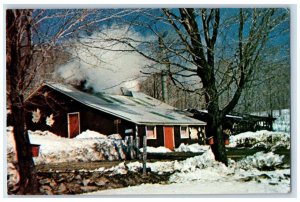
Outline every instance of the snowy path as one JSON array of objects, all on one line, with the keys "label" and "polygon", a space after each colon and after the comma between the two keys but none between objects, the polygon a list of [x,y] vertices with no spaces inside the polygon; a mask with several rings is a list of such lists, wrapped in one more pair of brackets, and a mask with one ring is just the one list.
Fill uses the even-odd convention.
[{"label": "snowy path", "polygon": [[194,182],[176,183],[167,185],[153,184],[145,184],[137,186],[124,188],[106,190],[95,192],[89,193],[86,195],[171,195],[182,194],[180,195],[189,194],[242,194],[255,194],[280,193],[284,192],[286,193],[290,190],[285,186],[275,185],[271,185],[263,183],[252,182],[222,181],[209,182],[193,181]]}]

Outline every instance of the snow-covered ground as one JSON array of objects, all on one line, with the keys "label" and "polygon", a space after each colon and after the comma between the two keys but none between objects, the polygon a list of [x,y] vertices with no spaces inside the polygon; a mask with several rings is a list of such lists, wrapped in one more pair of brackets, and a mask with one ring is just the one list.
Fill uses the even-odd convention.
[{"label": "snow-covered ground", "polygon": [[[203,153],[202,155],[197,156],[181,161],[170,161],[147,163],[147,167],[153,172],[160,174],[170,174],[169,184],[164,185],[158,184],[145,184],[138,186],[119,189],[114,189],[91,193],[92,195],[139,194],[218,194],[227,193],[288,193],[290,190],[290,172],[289,165],[283,166],[283,160],[284,156],[273,153],[277,145],[285,145],[285,149],[290,147],[290,139],[289,134],[264,131],[259,131],[254,133],[247,132],[232,137],[229,147],[235,147],[241,141],[247,139],[253,139],[253,145],[260,144],[265,144],[270,149],[268,153],[259,152],[251,156],[248,156],[236,162],[230,159],[228,167],[221,163],[214,160],[214,156],[209,146],[201,146],[197,144],[187,145],[182,144],[175,151]],[[32,144],[41,144],[39,157],[33,158],[36,164],[50,163],[66,161],[69,162],[74,161],[91,162],[89,161],[108,159],[112,160],[119,159],[125,159],[126,143],[116,134],[108,137],[93,131],[85,131],[76,138],[72,139],[59,137],[47,131],[43,132],[39,131],[34,132],[30,131],[29,134]],[[12,127],[7,127],[7,150],[9,158],[8,167],[8,173],[10,177],[9,183],[13,184],[19,180],[13,163],[14,149],[13,132]],[[137,161],[129,163],[124,161],[118,165],[109,169],[99,168],[94,171],[101,172],[108,172],[112,175],[119,174],[126,174],[128,171],[137,172],[142,168],[142,164]],[[171,152],[166,148],[160,147],[158,148],[148,147],[147,152]],[[272,136],[272,141],[267,137]]]},{"label": "snow-covered ground", "polygon": [[[106,190],[90,193],[88,195],[109,195],[128,194],[132,195],[151,194],[157,194],[161,195],[166,194],[220,194],[253,193],[288,193],[290,190],[290,169],[276,169],[272,171],[263,171],[259,169],[264,166],[268,166],[274,168],[278,165],[282,164],[282,156],[280,156],[271,152],[265,154],[261,153],[249,157],[237,162],[230,160],[228,168],[227,166],[214,160],[214,156],[210,148],[202,154],[202,155],[190,158],[183,161],[173,161],[163,162],[147,163],[147,167],[158,174],[173,173],[170,177],[169,184],[144,184],[137,186],[118,189]],[[126,165],[123,163],[109,170],[119,174],[123,173],[125,174],[127,170],[132,171],[136,171],[143,166],[140,162],[127,163]]]},{"label": "snow-covered ground", "polygon": [[89,193],[86,195],[113,195],[111,196],[120,195],[173,195],[188,195],[195,194],[199,195],[206,194],[255,194],[278,193],[287,193],[288,191],[287,187],[282,188],[282,186],[271,186],[267,184],[259,184],[253,181],[249,182],[240,182],[233,180],[229,180],[221,182],[216,181],[212,182],[193,181],[181,183],[175,183],[166,185],[158,184],[143,184],[138,186],[134,186],[125,188],[116,189],[112,189],[96,192]]}]

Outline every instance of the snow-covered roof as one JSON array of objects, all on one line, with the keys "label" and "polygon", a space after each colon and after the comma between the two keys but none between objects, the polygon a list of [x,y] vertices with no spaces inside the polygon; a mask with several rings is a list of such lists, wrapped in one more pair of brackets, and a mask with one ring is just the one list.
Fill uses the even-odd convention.
[{"label": "snow-covered roof", "polygon": [[[244,117],[240,116],[230,115],[226,115],[226,117],[231,118],[237,119],[241,119]],[[208,113],[208,111],[207,110],[203,110],[197,109],[195,110],[201,113]]]},{"label": "snow-covered roof", "polygon": [[83,104],[93,108],[115,116],[129,121],[140,125],[144,124],[159,125],[206,125],[206,123],[202,121],[186,116],[186,112],[180,110],[140,92],[136,92],[132,91],[132,96],[115,95],[103,93],[97,93],[93,94],[81,91],[69,85],[57,83],[46,82],[42,84],[62,93],[71,98]]}]

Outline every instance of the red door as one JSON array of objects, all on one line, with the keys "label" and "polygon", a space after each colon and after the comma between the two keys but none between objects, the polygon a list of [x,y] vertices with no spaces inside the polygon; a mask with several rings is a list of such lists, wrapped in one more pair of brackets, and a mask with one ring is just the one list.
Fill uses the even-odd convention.
[{"label": "red door", "polygon": [[79,113],[71,113],[69,114],[68,115],[68,132],[69,138],[73,138],[77,136],[78,134],[79,136],[80,130],[80,126]]},{"label": "red door", "polygon": [[164,127],[164,145],[165,147],[171,149],[169,150],[174,150],[174,132],[173,127]]}]

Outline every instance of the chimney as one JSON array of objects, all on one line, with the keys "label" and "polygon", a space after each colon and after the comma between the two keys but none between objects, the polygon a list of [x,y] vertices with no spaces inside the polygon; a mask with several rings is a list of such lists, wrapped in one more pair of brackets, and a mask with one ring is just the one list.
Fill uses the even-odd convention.
[{"label": "chimney", "polygon": [[129,96],[132,97],[133,96],[131,91],[128,89],[124,87],[121,87],[122,94],[125,96]]}]

